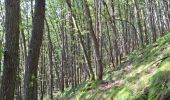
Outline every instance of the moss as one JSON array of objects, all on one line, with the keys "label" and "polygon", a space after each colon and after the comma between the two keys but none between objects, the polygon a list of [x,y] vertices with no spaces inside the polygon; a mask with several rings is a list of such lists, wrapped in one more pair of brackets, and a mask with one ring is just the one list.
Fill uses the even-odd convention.
[{"label": "moss", "polygon": [[122,88],[124,89],[120,90],[114,98],[116,100],[130,100],[131,97],[133,93],[131,89],[127,88]]},{"label": "moss", "polygon": [[149,93],[149,98],[148,96],[149,100],[154,100],[159,99],[164,95],[167,93],[169,93],[170,89],[170,71],[161,71],[157,73],[151,77],[150,81],[151,83],[150,82]]},{"label": "moss", "polygon": [[[165,57],[170,54],[170,34],[168,34],[158,40],[155,44],[151,44],[147,45],[144,49],[140,48],[136,50],[130,54],[128,56],[125,63],[121,64],[121,66],[113,71],[111,72],[110,73],[110,69],[105,69],[104,75],[104,79],[111,80],[124,80],[124,81],[123,85],[119,86],[117,86],[113,85],[111,89],[107,91],[100,91],[97,86],[101,83],[97,81],[86,82],[80,85],[76,88],[74,90],[65,91],[64,95],[61,96],[65,98],[71,97],[79,100],[82,99],[91,100],[95,100],[95,98],[100,97],[104,98],[106,100],[112,99],[117,100],[159,100],[159,99],[163,100],[167,100],[166,98],[170,97],[170,57],[161,60],[161,61],[158,59]],[[129,65],[133,66],[132,67],[128,72],[123,69]]]}]

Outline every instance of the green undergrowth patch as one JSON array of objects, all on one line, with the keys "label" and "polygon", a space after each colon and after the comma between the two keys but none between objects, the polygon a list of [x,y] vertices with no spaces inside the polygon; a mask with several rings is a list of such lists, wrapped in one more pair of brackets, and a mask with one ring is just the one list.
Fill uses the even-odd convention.
[{"label": "green undergrowth patch", "polygon": [[63,93],[61,97],[66,98],[70,97],[74,98],[73,100],[104,100],[169,100],[166,98],[170,98],[170,34],[167,34],[156,42],[152,44],[150,44],[141,49],[141,48],[138,49],[133,52],[127,56],[127,61],[120,66],[117,70],[105,69],[104,76],[104,80],[116,82],[116,80],[123,80],[123,84],[114,85],[109,89],[105,91],[101,91],[99,88],[98,83],[97,81],[90,82],[86,82],[81,85],[73,91],[72,89]]},{"label": "green undergrowth patch", "polygon": [[[148,88],[148,99],[153,100],[159,100],[157,99],[162,100],[167,100],[169,98],[167,97],[166,96],[166,95],[170,97],[169,93],[170,95],[170,71],[159,71],[150,78],[150,84]],[[167,99],[165,99],[166,97]]]},{"label": "green undergrowth patch", "polygon": [[56,100],[60,99],[58,100],[62,99],[60,100],[66,100],[70,98],[75,98],[76,95],[78,91],[79,91],[87,85],[89,83],[86,81],[82,83],[75,88],[70,88],[64,89],[66,90],[62,93],[63,92],[58,92],[55,94],[54,95],[56,96],[54,96]]},{"label": "green undergrowth patch", "polygon": [[[170,72],[170,34],[167,34],[167,35],[159,39],[156,43],[147,45],[144,49],[139,49],[135,51],[128,56],[128,62],[130,62],[131,66],[133,66],[129,72],[126,72],[126,74],[122,74],[125,72],[120,70],[113,72],[113,79],[116,79],[116,77],[122,78],[125,82],[124,86],[120,90],[115,93],[116,92],[113,92],[114,100],[160,100],[167,100],[169,92],[170,84],[169,85],[170,79],[169,80]],[[115,88],[110,89],[114,91]],[[110,96],[110,98],[113,98],[113,97]],[[124,67],[120,68],[123,69],[123,68]]]},{"label": "green undergrowth patch", "polygon": [[87,95],[88,95],[88,91],[90,91],[96,88],[97,86],[98,83],[99,85],[99,81],[88,81],[84,82],[79,85],[75,88],[67,88],[63,93],[61,92],[56,93],[55,95],[55,99],[58,100],[58,99],[67,100],[71,98],[75,98],[73,100],[75,99],[78,100],[83,97]]}]

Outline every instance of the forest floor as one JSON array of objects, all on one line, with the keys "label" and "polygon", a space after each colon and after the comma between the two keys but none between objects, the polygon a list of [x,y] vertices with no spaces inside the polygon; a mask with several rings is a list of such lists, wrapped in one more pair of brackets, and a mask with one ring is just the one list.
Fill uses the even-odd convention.
[{"label": "forest floor", "polygon": [[114,70],[109,68],[110,67],[104,67],[106,68],[104,72],[104,81],[100,84],[98,85],[97,81],[93,82],[85,82],[80,85],[75,89],[67,89],[64,93],[60,94],[60,93],[55,94],[56,98],[56,99],[73,100],[170,100],[170,34],[168,34],[163,37],[160,38],[156,43],[147,45],[145,48],[140,48],[136,50],[127,56],[123,63],[115,69]]}]

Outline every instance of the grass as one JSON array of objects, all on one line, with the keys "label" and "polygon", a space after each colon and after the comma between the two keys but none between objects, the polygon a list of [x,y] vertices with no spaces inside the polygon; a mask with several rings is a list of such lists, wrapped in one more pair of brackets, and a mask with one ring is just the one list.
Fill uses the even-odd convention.
[{"label": "grass", "polygon": [[[71,89],[70,90],[58,95],[58,97],[65,99],[71,98],[74,100],[85,100],[116,100],[167,100],[167,98],[170,98],[170,34],[168,34],[163,37],[159,39],[156,43],[147,45],[144,49],[140,49],[136,50],[129,55],[128,56],[128,65],[127,63],[121,64],[120,68],[110,73],[105,72],[104,77],[104,79],[109,81],[114,80],[123,80],[121,84],[117,86],[118,85],[112,85],[112,87],[105,91],[99,89],[99,87],[95,81],[90,83],[89,82],[85,82],[80,85],[75,90]],[[125,69],[129,67],[129,70],[125,70]]]}]

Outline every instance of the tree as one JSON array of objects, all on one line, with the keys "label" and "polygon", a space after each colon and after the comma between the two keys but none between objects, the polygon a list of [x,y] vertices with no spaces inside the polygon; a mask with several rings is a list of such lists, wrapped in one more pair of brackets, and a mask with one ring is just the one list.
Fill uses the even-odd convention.
[{"label": "tree", "polygon": [[24,86],[24,100],[37,100],[37,72],[39,56],[40,52],[40,48],[42,43],[43,31],[44,27],[45,11],[45,0],[36,0],[35,3],[35,11],[33,19],[32,33],[30,41],[28,55],[26,64],[25,69]]},{"label": "tree", "polygon": [[[52,99],[56,98],[54,94],[58,94],[58,91],[64,92],[70,88],[75,91],[79,85],[88,81],[100,80],[106,78],[102,72],[111,72],[116,69],[129,59],[126,57],[134,51],[134,50],[156,41],[168,31],[170,30],[170,17],[169,10],[170,0],[42,0],[20,0],[0,0],[0,67],[0,86],[2,85],[0,92],[2,93],[1,99],[4,94],[8,98],[19,100],[23,99],[28,100],[34,100],[38,99],[42,100],[45,98]],[[5,57],[1,56],[1,50],[5,49]],[[45,17],[45,29],[44,26],[44,15]],[[18,9],[16,14],[16,5]],[[7,6],[5,9],[5,3],[6,2]],[[46,1],[46,7],[44,6]],[[21,4],[19,9],[19,3]],[[6,43],[3,42],[6,39]],[[10,84],[6,83],[10,81]],[[19,31],[20,33],[20,39],[19,36]],[[19,46],[19,52],[18,49],[18,44]],[[2,73],[3,77],[1,78]]]},{"label": "tree", "polygon": [[95,80],[95,78],[93,70],[91,64],[91,60],[87,50],[85,48],[85,43],[84,45],[82,34],[80,28],[79,28],[75,18],[76,18],[75,14],[72,12],[71,1],[70,0],[66,0],[68,1],[66,2],[71,12],[72,19],[71,19],[73,24],[74,24],[75,29],[78,31],[78,38],[79,36],[81,46],[83,50],[84,56],[88,66],[90,73],[90,80]]},{"label": "tree", "polygon": [[6,9],[5,18],[5,45],[4,56],[3,71],[2,82],[0,92],[0,100],[13,100],[14,98],[14,93],[16,84],[17,70],[17,69],[19,65],[19,23],[20,17],[19,19],[20,11],[20,0],[5,0],[5,11]]},{"label": "tree", "polygon": [[83,6],[84,4],[84,14],[86,18],[87,23],[87,27],[93,42],[94,46],[95,52],[97,63],[97,80],[102,80],[103,72],[102,60],[100,56],[99,46],[99,42],[98,41],[95,33],[94,32],[93,28],[92,21],[89,8],[88,2],[86,0],[82,0],[84,1]]},{"label": "tree", "polygon": [[141,21],[141,17],[139,16],[141,16],[139,6],[139,1],[137,0],[132,1],[134,2],[136,12],[138,25],[139,33],[140,35],[141,47],[144,47],[143,34],[142,25]]}]

